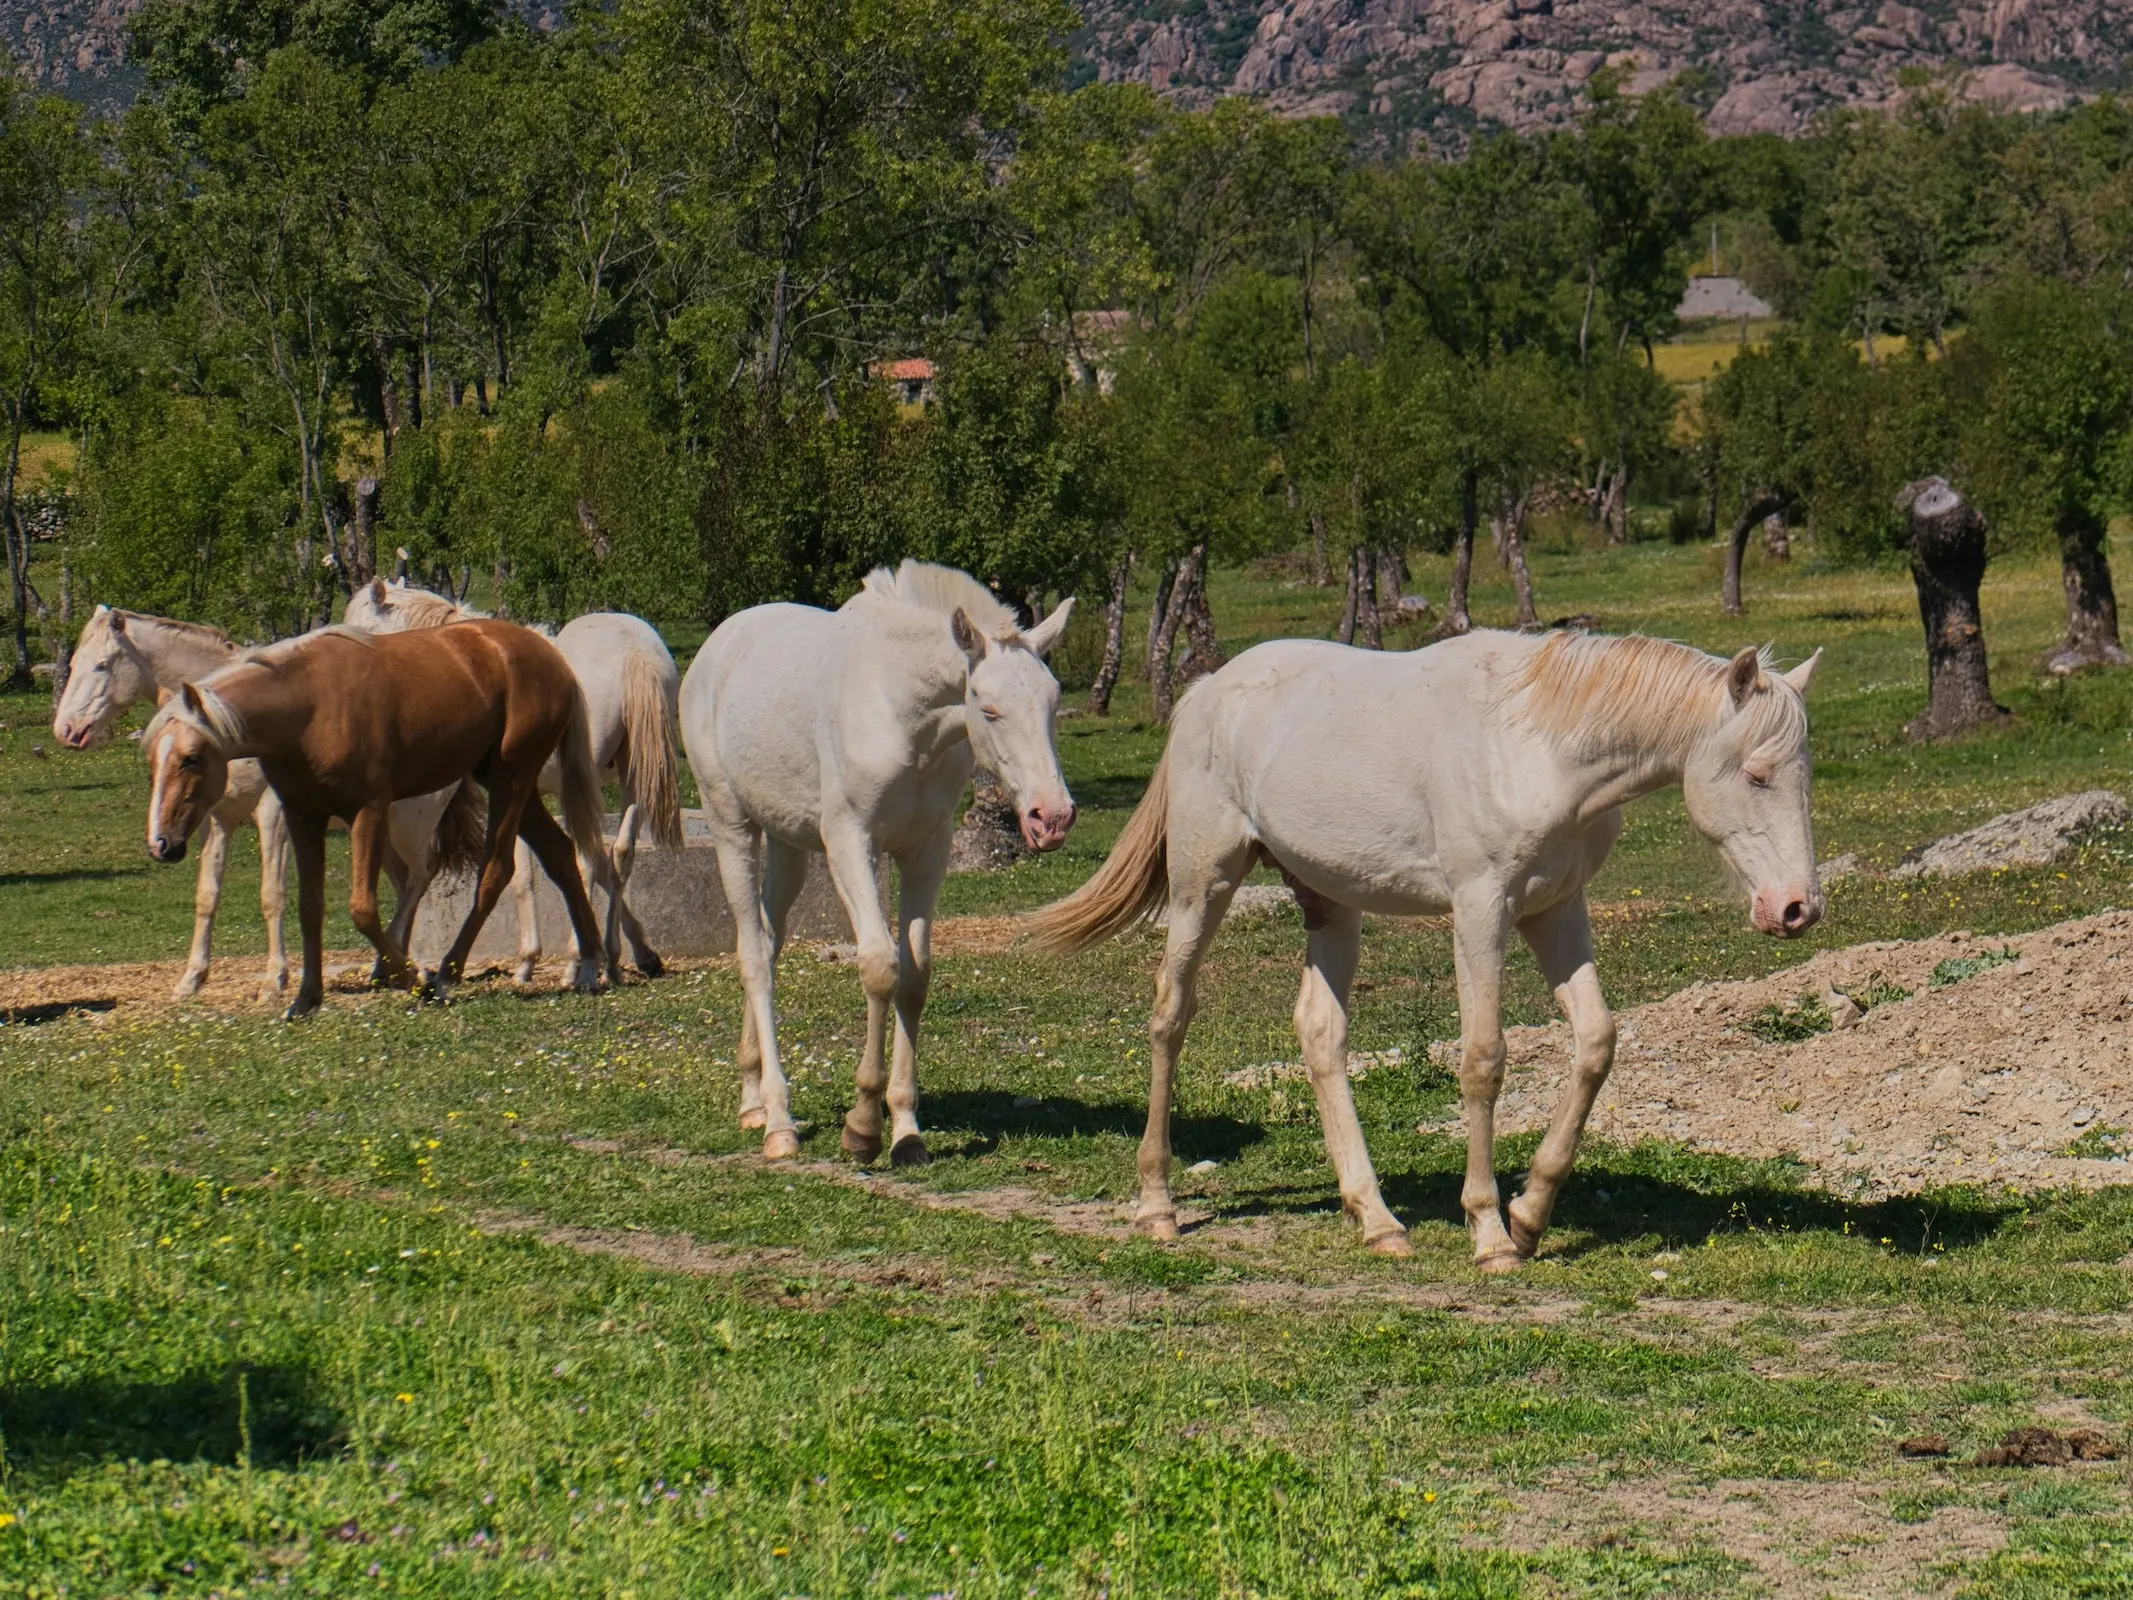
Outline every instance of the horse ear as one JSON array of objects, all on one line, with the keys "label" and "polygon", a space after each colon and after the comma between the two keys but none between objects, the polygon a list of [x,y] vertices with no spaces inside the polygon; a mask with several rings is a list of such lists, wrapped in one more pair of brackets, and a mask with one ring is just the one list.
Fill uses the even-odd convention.
[{"label": "horse ear", "polygon": [[1752,646],[1740,651],[1729,663],[1726,674],[1727,686],[1733,705],[1737,708],[1743,705],[1756,687],[1761,677],[1761,664],[1758,650]]},{"label": "horse ear", "polygon": [[951,632],[956,644],[965,654],[971,666],[975,666],[983,659],[986,652],[986,642],[983,636],[972,624],[963,610],[959,606],[953,613],[950,620]]},{"label": "horse ear", "polygon": [[1782,675],[1785,681],[1804,698],[1808,690],[1823,652],[1818,647],[1811,656],[1794,668]]},{"label": "horse ear", "polygon": [[106,608],[99,606],[99,612],[108,614],[109,620],[108,624],[109,630],[113,635],[122,638],[126,637],[125,616],[123,612],[111,611],[106,613]]},{"label": "horse ear", "polygon": [[196,686],[189,681],[181,685],[178,692],[185,711],[195,718],[205,718],[205,705]]},{"label": "horse ear", "polygon": [[372,599],[374,603],[381,606],[385,604],[387,599],[387,585],[382,578],[374,577],[370,585]]},{"label": "horse ear", "polygon": [[1028,648],[1041,659],[1046,657],[1064,632],[1075,604],[1075,598],[1069,595],[1050,616],[1024,634],[1024,641]]}]

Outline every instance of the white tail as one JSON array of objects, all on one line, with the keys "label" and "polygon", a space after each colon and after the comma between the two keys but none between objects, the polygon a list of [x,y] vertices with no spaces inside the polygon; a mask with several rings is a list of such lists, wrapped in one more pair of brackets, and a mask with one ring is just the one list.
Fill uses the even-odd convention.
[{"label": "white tail", "polygon": [[624,775],[627,801],[638,807],[653,839],[663,848],[678,848],[682,842],[676,735],[677,707],[669,691],[667,677],[649,657],[633,651],[624,662],[621,711],[628,755]]},{"label": "white tail", "polygon": [[1036,949],[1073,954],[1096,946],[1155,914],[1168,894],[1167,836],[1168,830],[1168,753],[1166,747],[1143,798],[1102,867],[1076,892],[1026,916]]},{"label": "white tail", "polygon": [[604,805],[598,774],[593,764],[589,731],[590,713],[582,688],[574,686],[574,710],[557,750],[564,824],[581,858],[597,859],[604,855],[603,823]]}]

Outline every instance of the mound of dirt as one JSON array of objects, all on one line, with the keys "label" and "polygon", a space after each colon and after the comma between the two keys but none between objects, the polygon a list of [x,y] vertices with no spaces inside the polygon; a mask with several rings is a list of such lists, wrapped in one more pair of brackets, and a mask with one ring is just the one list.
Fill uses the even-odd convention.
[{"label": "mound of dirt", "polygon": [[[1622,1145],[1652,1139],[1755,1159],[1792,1155],[1820,1170],[1825,1182],[1867,1194],[1910,1191],[1953,1183],[2088,1187],[2133,1181],[2133,1055],[2133,913],[2113,911],[2003,941],[1955,933],[1921,941],[1872,943],[1826,953],[1765,979],[1697,986],[1618,1016],[1617,1064],[1589,1123],[1592,1134]],[[1543,1128],[1566,1079],[1570,1040],[1566,1024],[1509,1029],[1509,1068],[1498,1127],[1505,1133]],[[1865,1008],[1863,1017],[1841,1028],[1845,994]],[[1454,1065],[1457,1046],[1437,1045],[1432,1058]],[[1458,1116],[1428,1131],[1458,1132]]]}]

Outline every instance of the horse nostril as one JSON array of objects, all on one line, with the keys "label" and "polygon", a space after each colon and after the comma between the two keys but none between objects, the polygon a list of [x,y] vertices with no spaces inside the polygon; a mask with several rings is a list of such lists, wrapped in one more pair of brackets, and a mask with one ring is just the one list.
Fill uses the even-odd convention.
[{"label": "horse nostril", "polygon": [[1799,931],[1808,925],[1810,919],[1805,902],[1798,900],[1792,900],[1785,906],[1783,914],[1783,924],[1789,931]]}]

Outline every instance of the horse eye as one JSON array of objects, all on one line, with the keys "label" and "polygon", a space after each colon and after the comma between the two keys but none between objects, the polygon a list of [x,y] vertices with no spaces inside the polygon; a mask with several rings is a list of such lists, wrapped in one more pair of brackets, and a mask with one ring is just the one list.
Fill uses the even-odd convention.
[{"label": "horse eye", "polygon": [[1768,774],[1752,770],[1748,770],[1745,775],[1751,786],[1760,789],[1767,789],[1770,784],[1770,778]]},{"label": "horse eye", "polygon": [[198,755],[189,755],[181,758],[180,764],[181,770],[194,771],[201,769],[202,761]]},{"label": "horse eye", "polygon": [[996,722],[1001,719],[1002,714],[998,708],[991,706],[982,707],[984,718],[989,722]]}]

